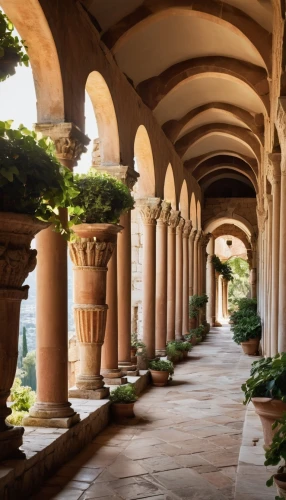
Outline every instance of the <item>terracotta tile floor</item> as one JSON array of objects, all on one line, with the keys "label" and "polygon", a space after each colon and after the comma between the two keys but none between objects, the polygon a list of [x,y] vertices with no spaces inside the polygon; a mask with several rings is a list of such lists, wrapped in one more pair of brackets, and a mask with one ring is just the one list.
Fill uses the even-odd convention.
[{"label": "terracotta tile floor", "polygon": [[[61,500],[93,499],[132,500],[138,499],[167,500],[189,499],[200,500],[217,500],[234,499],[237,470],[245,414],[240,387],[248,375],[252,359],[242,355],[241,349],[232,342],[229,328],[225,327],[213,329],[206,342],[194,348],[188,359],[176,366],[174,379],[166,388],[151,388],[142,395],[135,408],[136,418],[126,425],[111,425],[99,435],[78,455],[58,471],[56,475],[46,482],[41,491],[32,498],[36,500],[56,499]],[[247,499],[246,489],[240,488],[238,498]],[[261,488],[257,500],[263,498]],[[265,486],[265,495],[270,495]]]}]

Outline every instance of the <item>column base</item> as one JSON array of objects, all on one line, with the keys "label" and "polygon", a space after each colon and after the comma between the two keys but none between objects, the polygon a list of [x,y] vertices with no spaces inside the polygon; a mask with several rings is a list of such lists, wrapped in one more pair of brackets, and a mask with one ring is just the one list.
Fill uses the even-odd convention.
[{"label": "column base", "polygon": [[122,376],[123,377],[111,377],[113,378],[104,377],[104,381],[106,386],[119,385],[123,385],[128,383],[127,378]]},{"label": "column base", "polygon": [[8,459],[15,459],[17,460],[21,459],[25,459],[26,457],[25,453],[19,449],[23,442],[22,437],[24,433],[24,427],[12,427],[8,430],[0,433],[0,461]]},{"label": "column base", "polygon": [[75,386],[70,389],[69,390],[69,397],[83,399],[89,399],[96,400],[107,399],[109,396],[109,388],[105,387],[93,390],[87,389],[81,389]]},{"label": "column base", "polygon": [[52,403],[42,403],[38,402],[30,410],[28,416],[23,419],[23,423],[25,426],[48,427],[70,428],[71,427],[80,421],[80,416],[74,411],[69,402],[60,404]]},{"label": "column base", "polygon": [[156,351],[155,352],[157,358],[157,356],[161,357],[165,357],[166,355],[166,349],[156,349]]},{"label": "column base", "polygon": [[215,321],[215,322],[214,326],[217,327],[221,327],[222,325],[219,321]]},{"label": "column base", "polygon": [[119,369],[120,369],[123,376],[137,376],[139,372],[138,371],[137,365],[130,362],[119,362]]}]

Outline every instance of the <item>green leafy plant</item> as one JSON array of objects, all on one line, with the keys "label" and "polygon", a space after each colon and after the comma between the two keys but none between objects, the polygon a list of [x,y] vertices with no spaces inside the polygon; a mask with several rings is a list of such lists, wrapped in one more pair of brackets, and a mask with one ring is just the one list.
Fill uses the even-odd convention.
[{"label": "green leafy plant", "polygon": [[236,302],[236,310],[234,310],[230,316],[230,320],[233,324],[237,323],[242,319],[257,314],[257,300],[255,299],[243,298]]},{"label": "green leafy plant", "polygon": [[192,350],[192,345],[191,343],[186,341],[186,342],[181,343],[183,344],[183,351],[186,351],[187,352]]},{"label": "green leafy plant", "polygon": [[125,384],[127,385],[122,385],[117,387],[116,389],[111,392],[109,398],[112,403],[130,403],[135,402],[138,398],[135,389],[134,384]]},{"label": "green leafy plant", "polygon": [[228,281],[232,281],[233,279],[233,274],[231,266],[226,262],[223,263],[218,256],[214,255],[212,259],[212,262],[216,271],[220,274],[222,275],[222,277]]},{"label": "green leafy plant", "polygon": [[200,309],[201,309],[205,306],[208,301],[208,296],[205,294],[201,295],[194,295],[190,297],[189,302],[189,317],[192,318],[197,318],[199,314]]},{"label": "green leafy plant", "polygon": [[261,338],[261,322],[260,317],[256,314],[252,314],[239,319],[241,320],[232,324],[231,329],[233,332],[233,340],[238,344],[245,342],[251,339],[257,338]]},{"label": "green leafy plant", "polygon": [[13,35],[14,26],[8,18],[0,8],[0,81],[4,81],[11,75],[15,74],[15,66],[19,64],[22,65],[28,66],[29,62],[29,58],[25,50],[28,48],[24,45],[25,41],[21,40],[15,35]]},{"label": "green leafy plant", "polygon": [[263,397],[277,399],[286,402],[286,353],[280,353],[272,358],[270,357],[262,359],[253,363],[250,373],[250,377],[241,387],[245,395],[244,404],[248,404],[253,397]]},{"label": "green leafy plant", "polygon": [[166,346],[166,353],[167,357],[171,359],[171,360],[175,360],[181,357],[182,357],[182,350],[180,350],[177,348],[177,344],[174,340],[174,342],[168,342]]},{"label": "green leafy plant", "polygon": [[[270,446],[266,451],[265,456],[266,459],[264,463],[265,466],[275,466],[280,464],[283,459],[284,462],[285,463],[278,468],[278,473],[284,473],[286,470],[286,413],[284,413],[282,417],[276,421],[272,424],[272,429],[277,429],[277,431],[274,435],[272,442]],[[266,483],[269,487],[273,485],[273,474],[270,479]]]},{"label": "green leafy plant", "polygon": [[231,257],[228,261],[233,273],[233,280],[230,282],[228,291],[229,303],[229,310],[235,310],[236,308],[237,301],[244,297],[247,297],[250,292],[250,283],[249,279],[250,275],[249,264],[243,259],[239,257]]},{"label": "green leafy plant", "polygon": [[149,363],[149,367],[151,370],[158,371],[167,371],[171,376],[174,372],[174,367],[172,362],[171,361],[159,360],[154,360],[156,361],[152,361]]},{"label": "green leafy plant", "polygon": [[139,348],[146,348],[146,346],[144,342],[140,340],[138,340],[138,336],[137,333],[133,332],[131,335],[131,346],[138,349]]},{"label": "green leafy plant", "polygon": [[10,424],[15,425],[20,425],[24,417],[28,415],[29,408],[35,403],[36,398],[36,394],[30,387],[22,386],[22,382],[20,378],[16,377],[14,381],[13,385],[11,389],[10,399],[12,402],[11,406],[12,414],[8,416],[7,420]]},{"label": "green leafy plant", "polygon": [[67,233],[67,229],[61,226],[58,208],[71,207],[73,198],[78,194],[78,190],[74,186],[72,173],[66,168],[61,165],[55,156],[55,148],[53,142],[49,139],[29,130],[22,125],[17,129],[11,129],[12,121],[0,122],[0,212],[9,212],[27,214],[55,224],[57,229],[63,233]]},{"label": "green leafy plant", "polygon": [[80,207],[82,211],[78,216],[78,222],[91,223],[112,223],[117,224],[121,215],[134,207],[134,200],[127,186],[122,182],[107,174],[99,173],[92,169],[85,175],[75,175],[74,180],[75,186],[78,191],[78,195],[73,199],[73,206],[76,210]]}]

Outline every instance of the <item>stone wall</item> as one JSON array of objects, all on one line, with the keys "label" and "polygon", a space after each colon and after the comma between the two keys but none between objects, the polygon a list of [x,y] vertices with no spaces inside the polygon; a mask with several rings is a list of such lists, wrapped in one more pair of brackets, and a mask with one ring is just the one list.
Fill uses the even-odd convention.
[{"label": "stone wall", "polygon": [[250,226],[252,226],[254,231],[257,232],[257,214],[256,212],[257,202],[255,198],[206,198],[204,201],[204,205],[202,213],[202,222],[204,227],[210,221],[215,218],[222,218],[224,217],[229,219],[239,217],[245,219]]}]

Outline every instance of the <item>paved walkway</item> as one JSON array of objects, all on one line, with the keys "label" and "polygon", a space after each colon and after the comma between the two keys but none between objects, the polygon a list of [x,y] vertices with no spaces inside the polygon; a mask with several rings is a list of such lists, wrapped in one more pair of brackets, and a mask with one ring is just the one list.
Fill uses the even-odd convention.
[{"label": "paved walkway", "polygon": [[[39,494],[33,497],[36,500],[56,499],[63,500],[91,499],[114,500],[131,500],[135,499],[156,500],[174,500],[183,499],[206,500],[233,500],[245,412],[242,402],[242,394],[240,387],[248,375],[252,359],[242,355],[241,349],[232,342],[228,327],[214,329],[208,336],[208,340],[194,349],[187,360],[176,366],[174,380],[165,388],[151,388],[141,396],[135,407],[136,417],[128,426],[112,425],[99,435],[75,458],[59,470],[57,474],[47,481]],[[247,497],[239,494],[239,499]]]}]

